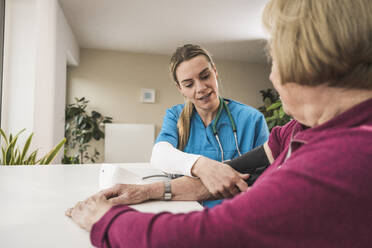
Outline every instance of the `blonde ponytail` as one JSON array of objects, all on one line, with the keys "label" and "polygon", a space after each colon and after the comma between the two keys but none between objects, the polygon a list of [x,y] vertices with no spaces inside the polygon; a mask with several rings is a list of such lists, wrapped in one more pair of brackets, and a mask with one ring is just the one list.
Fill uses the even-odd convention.
[{"label": "blonde ponytail", "polygon": [[178,133],[178,146],[177,148],[182,151],[184,150],[187,144],[189,138],[190,132],[190,123],[194,108],[194,104],[188,101],[187,101],[182,111],[178,121],[177,123]]}]

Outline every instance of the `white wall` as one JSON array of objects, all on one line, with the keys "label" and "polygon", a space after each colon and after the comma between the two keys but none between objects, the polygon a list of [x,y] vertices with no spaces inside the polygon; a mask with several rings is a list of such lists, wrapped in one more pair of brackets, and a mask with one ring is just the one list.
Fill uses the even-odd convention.
[{"label": "white wall", "polygon": [[33,128],[33,121],[34,109],[33,105],[34,97],[35,71],[36,43],[36,37],[35,33],[36,25],[36,0],[17,0],[13,1],[6,1],[4,39],[4,60],[3,87],[2,120],[1,127],[6,130],[13,133],[26,127],[29,134]]},{"label": "white wall", "polygon": [[[26,127],[29,133],[34,131],[33,149],[39,148],[39,154],[44,155],[64,137],[64,113],[66,94],[66,73],[67,61],[72,65],[79,64],[79,47],[67,23],[57,0],[12,0],[6,2],[6,10],[4,52],[4,83],[2,111],[3,116],[1,126],[8,132],[14,133]],[[61,152],[55,162],[60,163]]]}]

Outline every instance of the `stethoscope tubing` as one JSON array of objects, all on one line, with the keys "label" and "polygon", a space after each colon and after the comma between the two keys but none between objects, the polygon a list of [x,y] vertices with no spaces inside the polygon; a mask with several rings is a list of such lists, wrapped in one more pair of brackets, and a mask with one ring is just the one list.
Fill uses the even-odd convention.
[{"label": "stethoscope tubing", "polygon": [[220,103],[218,111],[216,116],[215,121],[212,127],[213,133],[217,141],[219,148],[221,152],[221,157],[222,163],[224,160],[224,153],[222,145],[220,141],[218,133],[216,127],[218,121],[222,112],[222,110],[224,107],[228,115],[232,128],[232,129],[234,136],[235,146],[240,157],[241,155],[241,153],[238,145],[237,132],[235,122],[227,105],[223,99],[224,98],[219,97],[220,101]]}]

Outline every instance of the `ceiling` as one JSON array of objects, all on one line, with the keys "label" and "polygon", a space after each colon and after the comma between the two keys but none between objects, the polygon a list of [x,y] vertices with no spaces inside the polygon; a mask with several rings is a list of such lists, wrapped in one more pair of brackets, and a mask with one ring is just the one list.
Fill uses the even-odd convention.
[{"label": "ceiling", "polygon": [[263,7],[267,0],[231,0],[227,1],[217,0],[59,0],[61,6],[68,22],[73,31],[81,48],[91,48],[170,55],[176,47],[188,43],[200,44],[209,50],[215,59],[223,59],[236,60],[257,63],[265,63],[266,59],[263,50],[265,36],[261,24],[261,14]]}]

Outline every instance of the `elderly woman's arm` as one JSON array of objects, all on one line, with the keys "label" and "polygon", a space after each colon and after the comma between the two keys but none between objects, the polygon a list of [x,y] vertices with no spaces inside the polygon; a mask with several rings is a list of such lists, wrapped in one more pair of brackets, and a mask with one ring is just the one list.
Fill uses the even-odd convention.
[{"label": "elderly woman's arm", "polygon": [[[141,185],[125,184],[118,184],[113,187],[100,192],[112,205],[123,204],[136,204],[150,200],[162,200],[164,196],[165,187],[164,182],[156,182],[154,183]],[[213,196],[198,178],[193,178],[186,176],[171,180],[171,184],[172,200],[190,201],[209,200],[215,199]]]},{"label": "elderly woman's arm", "polygon": [[[156,183],[141,185],[137,185],[119,184],[112,188],[103,191],[103,193],[112,204],[134,204],[143,202],[149,200],[156,200],[163,199],[164,193],[164,182],[156,182]],[[199,178],[195,178],[184,176],[171,181],[172,200],[186,200],[195,201],[208,200],[222,198],[223,196],[216,193],[214,194],[208,190],[208,189]],[[229,164],[235,169],[241,172],[254,171],[255,168],[266,166],[273,161],[273,158],[269,147],[266,142],[264,146],[253,150],[236,159],[229,161]],[[218,166],[228,166],[227,164],[223,164],[212,160],[210,161],[218,163]],[[206,160],[207,164],[211,164]]]}]

